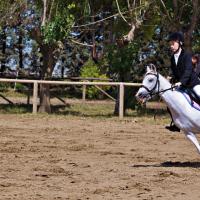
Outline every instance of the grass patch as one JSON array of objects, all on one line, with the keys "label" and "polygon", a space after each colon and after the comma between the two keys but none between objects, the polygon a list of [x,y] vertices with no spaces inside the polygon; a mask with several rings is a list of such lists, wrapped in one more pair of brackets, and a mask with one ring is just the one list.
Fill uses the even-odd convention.
[{"label": "grass patch", "polygon": [[18,114],[31,113],[32,111],[32,105],[18,104],[12,104],[14,105],[8,104],[0,104],[0,113],[7,114]]},{"label": "grass patch", "polygon": [[99,104],[99,100],[96,104],[95,101],[91,102],[85,101],[87,102],[83,102],[79,101],[81,102],[71,103],[70,105],[64,106],[53,106],[52,109],[53,113],[64,115],[71,115],[89,117],[98,117],[96,116],[103,117],[111,117],[113,116],[114,108],[114,103],[107,103],[104,101],[100,103]]},{"label": "grass patch", "polygon": [[26,92],[19,92],[12,89],[9,89],[2,92],[1,90],[0,94],[4,96],[9,98],[10,97],[27,97],[27,96]]}]

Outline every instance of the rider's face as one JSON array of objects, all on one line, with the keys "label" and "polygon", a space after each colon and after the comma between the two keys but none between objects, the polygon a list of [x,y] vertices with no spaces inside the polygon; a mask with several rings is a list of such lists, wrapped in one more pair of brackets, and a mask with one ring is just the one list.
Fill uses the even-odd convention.
[{"label": "rider's face", "polygon": [[169,42],[170,48],[173,53],[177,51],[179,47],[179,42],[177,41],[171,41]]},{"label": "rider's face", "polygon": [[197,62],[197,58],[193,56],[192,59],[192,64],[196,64]]}]

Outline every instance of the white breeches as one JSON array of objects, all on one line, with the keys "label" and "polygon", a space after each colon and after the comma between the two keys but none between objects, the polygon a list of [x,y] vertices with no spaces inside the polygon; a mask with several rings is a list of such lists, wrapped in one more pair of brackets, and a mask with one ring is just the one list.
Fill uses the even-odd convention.
[{"label": "white breeches", "polygon": [[193,90],[200,99],[200,85],[197,85],[193,87]]}]

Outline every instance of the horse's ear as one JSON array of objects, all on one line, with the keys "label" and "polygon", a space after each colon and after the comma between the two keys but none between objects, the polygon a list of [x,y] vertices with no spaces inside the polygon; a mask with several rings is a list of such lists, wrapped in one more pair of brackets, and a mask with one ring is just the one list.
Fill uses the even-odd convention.
[{"label": "horse's ear", "polygon": [[156,66],[155,65],[151,63],[149,66],[150,66],[151,71],[156,72],[157,72]]},{"label": "horse's ear", "polygon": [[149,72],[151,71],[152,73],[152,71],[155,72],[156,72],[156,66],[155,65],[151,63],[152,64],[147,65],[146,67],[146,71]]},{"label": "horse's ear", "polygon": [[147,73],[151,71],[151,68],[148,64],[146,67],[146,71]]}]

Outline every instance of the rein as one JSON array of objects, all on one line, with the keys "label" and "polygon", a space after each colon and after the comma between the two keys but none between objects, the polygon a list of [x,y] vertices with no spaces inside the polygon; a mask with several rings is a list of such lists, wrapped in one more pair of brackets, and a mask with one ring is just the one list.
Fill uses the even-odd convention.
[{"label": "rein", "polygon": [[167,91],[172,90],[175,88],[177,88],[177,86],[171,86],[171,87],[164,90],[161,90],[157,92],[151,94],[154,95],[160,95],[158,94],[163,93]]}]

